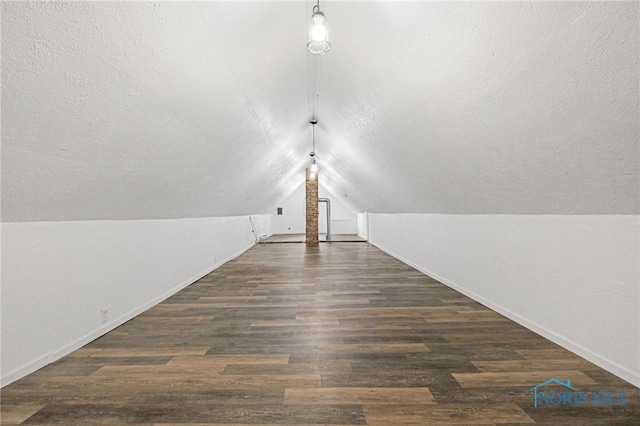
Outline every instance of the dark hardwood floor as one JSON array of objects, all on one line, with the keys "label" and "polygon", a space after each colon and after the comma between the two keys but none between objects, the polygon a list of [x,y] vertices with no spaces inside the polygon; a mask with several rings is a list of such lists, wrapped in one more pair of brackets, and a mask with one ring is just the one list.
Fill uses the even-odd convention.
[{"label": "dark hardwood floor", "polygon": [[[356,425],[509,424],[536,423],[561,425],[613,424],[640,425],[640,390],[387,255],[367,243],[334,243],[309,246],[302,244],[260,244],[174,296],[80,350],[2,389],[2,424],[127,424],[218,425],[231,424]],[[575,392],[554,384],[544,388],[558,404],[541,404],[535,409],[532,388],[551,378],[570,380]],[[590,397],[612,391],[612,402],[621,402],[618,392],[625,392],[626,404],[561,404],[561,397],[578,401],[577,391]]]}]

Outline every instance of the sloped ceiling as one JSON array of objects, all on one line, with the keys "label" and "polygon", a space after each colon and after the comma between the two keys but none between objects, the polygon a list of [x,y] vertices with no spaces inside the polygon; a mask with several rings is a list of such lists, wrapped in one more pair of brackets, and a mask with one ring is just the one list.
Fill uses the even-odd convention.
[{"label": "sloped ceiling", "polygon": [[301,183],[311,146],[309,118],[317,115],[317,152],[323,184],[356,211],[434,213],[557,213],[562,214],[639,213],[639,3],[579,2],[320,2],[331,31],[332,50],[320,59],[305,51],[307,24],[314,2],[2,2],[2,221],[136,219],[223,216],[269,212]]}]

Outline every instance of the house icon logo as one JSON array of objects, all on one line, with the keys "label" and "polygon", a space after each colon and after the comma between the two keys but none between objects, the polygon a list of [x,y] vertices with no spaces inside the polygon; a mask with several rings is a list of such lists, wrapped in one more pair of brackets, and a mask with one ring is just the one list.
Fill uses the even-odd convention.
[{"label": "house icon logo", "polygon": [[577,390],[571,386],[571,380],[567,379],[566,383],[561,381],[556,378],[551,378],[537,385],[529,390],[534,392],[534,408],[537,408],[538,404],[538,389],[544,386],[552,384],[557,384],[565,387],[574,391]]}]

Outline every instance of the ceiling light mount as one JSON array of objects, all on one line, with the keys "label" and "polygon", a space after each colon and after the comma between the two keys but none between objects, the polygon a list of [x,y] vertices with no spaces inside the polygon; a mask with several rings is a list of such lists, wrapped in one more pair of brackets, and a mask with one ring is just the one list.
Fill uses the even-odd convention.
[{"label": "ceiling light mount", "polygon": [[324,13],[320,11],[319,0],[317,0],[317,4],[313,8],[313,12],[309,29],[309,41],[307,44],[307,50],[314,55],[323,55],[331,49],[331,44],[328,39],[328,29],[325,23],[326,19]]}]

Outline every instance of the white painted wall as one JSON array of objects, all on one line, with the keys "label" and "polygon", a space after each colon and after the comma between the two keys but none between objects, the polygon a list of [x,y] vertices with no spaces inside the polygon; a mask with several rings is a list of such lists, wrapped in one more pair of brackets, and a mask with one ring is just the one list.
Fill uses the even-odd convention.
[{"label": "white painted wall", "polygon": [[369,214],[369,241],[390,254],[483,304],[638,386],[640,382],[640,215],[475,215],[386,214]]},{"label": "white painted wall", "polygon": [[[319,198],[328,198],[331,203],[331,234],[357,234],[357,217],[356,213],[352,211],[350,207],[345,204],[340,197],[329,191],[322,183],[322,174],[318,193]],[[323,234],[327,232],[326,203],[319,203],[319,233]]]},{"label": "white painted wall", "polygon": [[366,213],[358,213],[357,216],[357,235],[363,238],[368,240],[369,236],[368,212],[364,212]]},{"label": "white painted wall", "polygon": [[[282,207],[283,211],[283,215],[277,215],[276,209],[273,211],[272,222],[272,229],[274,234],[305,234],[305,189],[302,183],[296,190],[289,196],[278,204],[277,207]],[[304,175],[301,175],[300,182],[304,182]]]},{"label": "white painted wall", "polygon": [[[183,288],[252,246],[255,240],[248,216],[203,218],[161,220],[101,221],[40,222],[2,223],[2,289],[1,383],[5,385],[69,353],[128,320]],[[270,234],[270,215],[251,216],[259,234]],[[102,324],[100,311],[108,307],[109,321]]]},{"label": "white painted wall", "polygon": [[[305,187],[301,184],[292,194],[277,206],[283,208],[283,215],[277,215],[275,210],[273,213],[272,225],[274,234],[305,234]],[[331,230],[332,234],[357,234],[357,215],[343,202],[341,198],[330,192],[322,184],[322,174],[318,193],[318,198],[326,198],[330,199],[331,205]],[[326,208],[324,203],[319,204],[319,233],[326,233]]]}]

